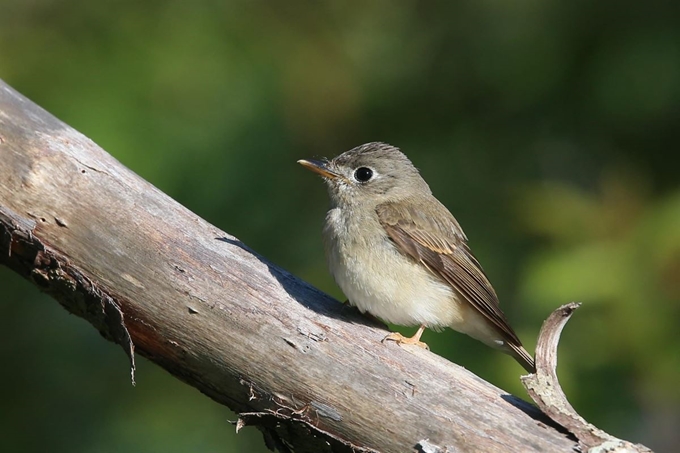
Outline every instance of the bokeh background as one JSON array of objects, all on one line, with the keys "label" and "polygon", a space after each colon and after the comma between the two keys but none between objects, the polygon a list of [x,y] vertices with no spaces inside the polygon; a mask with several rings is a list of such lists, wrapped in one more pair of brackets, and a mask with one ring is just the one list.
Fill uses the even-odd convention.
[{"label": "bokeh background", "polygon": [[[384,141],[402,147],[465,228],[473,248],[499,294],[504,310],[531,351],[543,318],[558,305],[574,300],[584,302],[568,325],[561,344],[559,374],[571,402],[589,421],[615,435],[667,452],[680,450],[680,156],[680,16],[677,2],[589,1],[550,2],[530,1],[395,2],[299,1],[167,1],[0,0],[0,78],[102,146],[120,161],[207,220],[233,234],[266,257],[338,298],[343,298],[326,271],[319,232],[328,201],[321,180],[295,164],[297,158],[331,156],[368,141]],[[69,314],[27,282],[0,268],[0,450],[10,452],[262,452],[266,450],[256,429],[234,433],[234,414],[140,358],[136,388],[130,385],[126,355],[118,347],[103,340],[89,324]],[[523,371],[511,359],[454,332],[425,334],[433,350],[512,393],[526,397],[516,377]]]}]

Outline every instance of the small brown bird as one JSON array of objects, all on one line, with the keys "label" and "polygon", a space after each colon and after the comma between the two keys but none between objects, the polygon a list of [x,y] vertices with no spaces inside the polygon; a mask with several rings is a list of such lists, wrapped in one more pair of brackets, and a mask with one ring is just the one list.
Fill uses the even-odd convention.
[{"label": "small brown bird", "polygon": [[433,196],[429,187],[412,163],[398,148],[382,143],[368,143],[346,152],[329,161],[299,160],[300,164],[322,176],[327,184],[331,203],[323,231],[324,244],[330,272],[351,303],[361,311],[398,325],[420,325],[413,338],[406,338],[397,332],[389,335],[384,339],[427,347],[420,339],[424,329],[450,327],[512,356],[529,372],[535,372],[534,359],[524,348],[500,308],[497,296],[478,262],[469,249],[466,236],[452,214]]}]

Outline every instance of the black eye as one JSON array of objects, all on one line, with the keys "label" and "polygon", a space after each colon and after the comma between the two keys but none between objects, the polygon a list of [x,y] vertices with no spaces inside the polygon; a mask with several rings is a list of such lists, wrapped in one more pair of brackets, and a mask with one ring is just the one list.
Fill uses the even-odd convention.
[{"label": "black eye", "polygon": [[355,170],[354,175],[355,179],[360,182],[365,182],[369,181],[372,177],[373,176],[373,172],[370,168],[364,167],[359,167],[359,168]]}]

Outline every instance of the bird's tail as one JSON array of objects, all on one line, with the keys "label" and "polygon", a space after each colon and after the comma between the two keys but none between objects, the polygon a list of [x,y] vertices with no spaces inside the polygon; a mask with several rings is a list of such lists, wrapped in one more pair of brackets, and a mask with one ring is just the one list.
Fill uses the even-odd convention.
[{"label": "bird's tail", "polygon": [[508,348],[507,352],[517,360],[517,361],[524,369],[530,373],[534,373],[536,372],[534,359],[526,350],[521,344],[515,344],[508,342],[507,344]]}]

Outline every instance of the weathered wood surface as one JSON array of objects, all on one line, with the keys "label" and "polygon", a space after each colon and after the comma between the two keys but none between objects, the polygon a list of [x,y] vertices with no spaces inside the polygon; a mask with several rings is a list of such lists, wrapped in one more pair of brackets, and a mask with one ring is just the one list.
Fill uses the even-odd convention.
[{"label": "weathered wood surface", "polygon": [[142,354],[203,393],[243,415],[239,424],[258,424],[268,444],[285,451],[287,445],[297,452],[379,451],[384,452],[433,451],[466,452],[571,452],[576,441],[550,426],[537,409],[495,387],[462,368],[424,350],[380,343],[386,332],[319,291],[262,258],[228,234],[207,223],[120,164],[90,140],[41,109],[0,81],[0,261],[31,281],[58,300],[68,310],[86,319],[107,337],[121,344],[126,352]]},{"label": "weathered wood surface", "polygon": [[573,434],[579,440],[579,451],[593,453],[653,453],[646,446],[619,439],[594,426],[581,417],[571,405],[561,387],[556,373],[558,344],[562,330],[573,313],[581,304],[572,302],[558,308],[547,318],[542,327],[539,336],[536,349],[536,373],[521,377],[522,382],[534,402],[553,420]]}]

